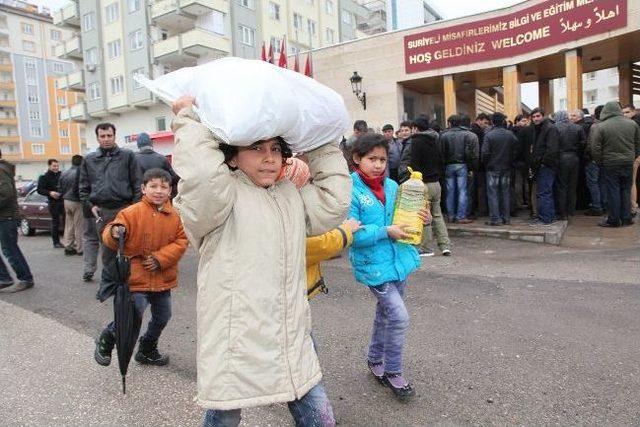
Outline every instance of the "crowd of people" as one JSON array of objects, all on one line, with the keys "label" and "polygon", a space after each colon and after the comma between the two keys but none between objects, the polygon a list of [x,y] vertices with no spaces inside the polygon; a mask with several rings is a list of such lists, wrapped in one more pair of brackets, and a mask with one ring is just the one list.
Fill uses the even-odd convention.
[{"label": "crowd of people", "polygon": [[[464,113],[448,116],[446,129],[441,129],[439,124],[423,114],[412,121],[403,121],[397,130],[389,123],[380,128],[390,147],[386,175],[400,184],[409,177],[408,168],[422,172],[423,179],[428,188],[434,221],[427,227],[433,230],[438,247],[446,255],[451,254],[444,222],[468,224],[480,217],[487,217],[486,226],[510,225],[511,217],[521,214],[520,210],[527,209],[533,226],[548,226],[558,220],[569,220],[581,207],[586,215],[605,216],[598,224],[604,227],[617,227],[631,225],[638,209],[638,169],[640,162],[640,112],[632,105],[621,106],[617,101],[596,108],[593,117],[587,110],[561,111],[548,115],[540,107],[519,115],[511,122],[500,112],[478,114],[473,122]],[[352,169],[351,152],[354,143],[361,136],[374,131],[362,120],[356,120],[352,137],[343,140],[341,146]],[[426,239],[419,249],[422,256],[434,255],[429,240],[430,233],[425,233]],[[438,208],[442,200],[442,216]]]}]

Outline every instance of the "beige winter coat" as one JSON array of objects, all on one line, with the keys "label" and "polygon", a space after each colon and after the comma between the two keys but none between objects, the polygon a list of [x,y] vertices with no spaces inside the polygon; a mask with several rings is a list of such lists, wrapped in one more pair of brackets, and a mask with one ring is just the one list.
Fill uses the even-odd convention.
[{"label": "beige winter coat", "polygon": [[173,122],[176,143],[173,157],[175,170],[181,178],[175,203],[180,213],[189,239],[199,252],[197,312],[197,375],[199,403],[202,407],[226,410],[291,401],[304,395],[321,380],[320,366],[310,338],[311,318],[306,295],[305,236],[321,234],[337,226],[344,220],[350,204],[351,182],[341,151],[335,145],[325,146],[308,153],[312,182],[299,191],[288,181],[283,181],[267,189],[254,185],[242,171],[231,172],[225,163],[218,142],[190,108],[181,111]]}]

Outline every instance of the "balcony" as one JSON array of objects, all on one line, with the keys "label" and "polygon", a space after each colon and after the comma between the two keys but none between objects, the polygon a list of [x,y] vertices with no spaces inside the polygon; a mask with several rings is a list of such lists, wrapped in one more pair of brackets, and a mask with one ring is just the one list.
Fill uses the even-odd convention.
[{"label": "balcony", "polygon": [[84,70],[79,70],[77,71],[62,77],[56,79],[58,89],[63,90],[84,91],[85,87]]},{"label": "balcony", "polygon": [[195,20],[200,16],[216,10],[223,12],[228,13],[229,9],[229,5],[228,1],[222,0],[162,0],[154,3],[151,7],[151,19],[154,24],[167,29],[183,32],[195,26]]},{"label": "balcony", "polygon": [[87,111],[87,107],[86,103],[82,102],[60,110],[60,117],[62,121],[70,120],[73,121],[84,122],[89,121],[90,117]]},{"label": "balcony", "polygon": [[8,118],[0,118],[0,125],[9,126],[17,126],[18,124],[17,118],[15,117],[11,118],[7,117]]},{"label": "balcony", "polygon": [[20,137],[17,135],[0,135],[0,143],[20,143]]},{"label": "balcony", "polygon": [[79,36],[76,36],[72,38],[64,41],[55,47],[55,53],[57,57],[64,59],[82,59],[82,50]]},{"label": "balcony", "polygon": [[227,56],[231,50],[231,43],[229,38],[198,28],[186,32],[155,43],[153,48],[154,52],[154,59],[164,64],[182,66],[189,66],[196,65],[198,58],[204,56],[208,58],[215,59],[222,57]]},{"label": "balcony", "polygon": [[16,100],[0,100],[0,107],[4,107],[15,108],[16,106]]},{"label": "balcony", "polygon": [[5,90],[14,90],[15,88],[15,83],[13,82],[0,82],[0,90],[4,89]]},{"label": "balcony", "polygon": [[53,13],[53,24],[57,26],[67,26],[76,28],[80,28],[80,15],[77,1],[70,1],[67,5]]}]

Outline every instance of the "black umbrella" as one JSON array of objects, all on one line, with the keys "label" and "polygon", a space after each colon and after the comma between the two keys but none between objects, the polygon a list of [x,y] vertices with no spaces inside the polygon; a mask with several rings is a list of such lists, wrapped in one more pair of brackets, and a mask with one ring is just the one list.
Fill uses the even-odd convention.
[{"label": "black umbrella", "polygon": [[133,296],[128,287],[128,280],[130,272],[130,259],[124,255],[124,232],[120,231],[118,240],[119,244],[115,267],[116,279],[116,285],[114,301],[114,315],[116,346],[120,372],[122,376],[122,386],[123,394],[126,394],[126,375],[129,363],[139,335],[142,320],[142,316],[136,309]]}]

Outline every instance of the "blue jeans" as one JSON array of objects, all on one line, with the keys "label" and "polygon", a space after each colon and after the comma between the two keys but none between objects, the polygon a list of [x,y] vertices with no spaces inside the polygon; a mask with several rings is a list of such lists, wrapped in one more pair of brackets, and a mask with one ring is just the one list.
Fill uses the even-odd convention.
[{"label": "blue jeans", "polygon": [[[446,199],[447,215],[458,220],[466,218],[468,207],[467,180],[467,168],[466,164],[448,164],[446,168],[445,176],[446,180]],[[456,204],[456,195],[457,197],[457,207]]]},{"label": "blue jeans", "polygon": [[[139,339],[142,342],[156,343],[171,317],[171,290],[159,292],[132,292],[136,309],[142,318],[148,305],[151,305],[151,318],[148,324],[146,333]],[[115,335],[115,323],[111,322],[106,328]]]},{"label": "blue jeans", "polygon": [[504,171],[486,171],[487,188],[490,222],[493,223],[497,223],[501,221],[506,222],[510,221],[510,177],[511,173],[508,169]]},{"label": "blue jeans", "polygon": [[555,220],[555,210],[553,189],[555,177],[555,171],[547,166],[542,166],[537,175],[537,187],[538,217],[543,223],[548,224]]},{"label": "blue jeans", "polygon": [[585,166],[586,183],[590,196],[590,208],[594,210],[603,210],[605,202],[605,194],[604,181],[599,167],[595,162],[591,161]]},{"label": "blue jeans", "polygon": [[[18,233],[17,229],[18,225],[16,219],[0,219],[0,245],[3,253],[16,275],[17,279],[21,282],[33,282],[33,277],[26,260],[18,245]],[[11,283],[13,280],[9,273],[5,264],[0,256],[0,283]]]},{"label": "blue jeans", "polygon": [[[288,408],[294,419],[296,427],[326,427],[335,426],[335,421],[331,405],[329,401],[323,386],[320,383],[315,386],[304,396],[301,399],[288,402]],[[241,409],[233,410],[206,410],[203,427],[234,427],[239,425],[241,418]]]},{"label": "blue jeans", "polygon": [[375,363],[383,362],[385,373],[402,373],[402,363],[405,338],[409,325],[409,316],[404,301],[406,281],[393,281],[369,288],[377,300],[376,314],[374,319],[372,336],[368,354],[369,361]]},{"label": "blue jeans", "polygon": [[623,224],[627,225],[631,223],[631,198],[632,176],[633,171],[631,162],[627,165],[622,165],[610,167],[606,165],[602,167],[604,182],[606,186],[609,204],[607,223],[616,225]]}]

